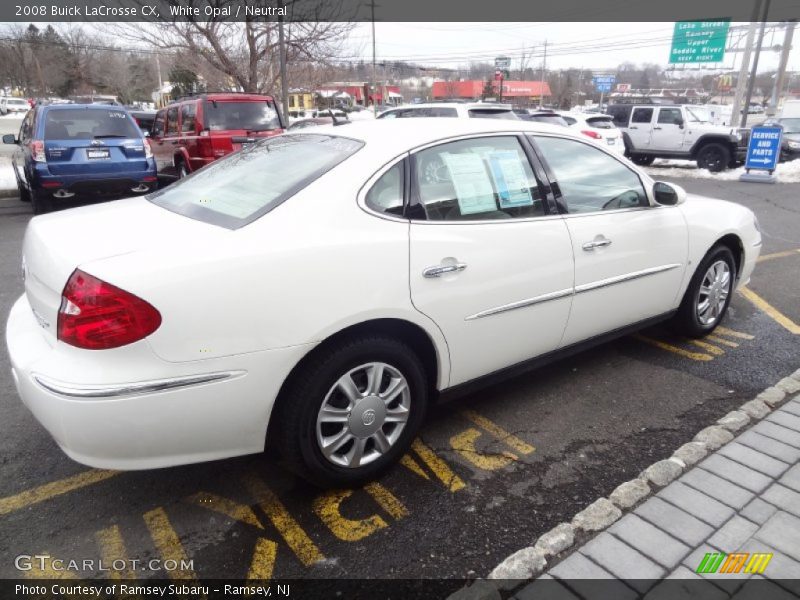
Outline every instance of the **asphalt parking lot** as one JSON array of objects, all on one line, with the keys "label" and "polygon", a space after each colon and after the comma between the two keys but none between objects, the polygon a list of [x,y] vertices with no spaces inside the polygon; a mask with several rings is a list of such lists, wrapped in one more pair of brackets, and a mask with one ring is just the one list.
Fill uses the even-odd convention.
[{"label": "asphalt parking lot", "polygon": [[[456,578],[485,575],[501,560],[638,473],[648,465],[666,456],[701,429],[800,366],[800,184],[757,185],[726,181],[674,179],[692,193],[728,198],[756,210],[765,237],[762,258],[745,293],[736,294],[725,322],[712,338],[691,342],[657,328],[610,343],[436,408],[411,452],[386,477],[362,489],[320,492],[284,471],[271,456],[261,455],[165,470],[119,473],[89,469],[68,459],[15,396],[4,343],[0,355],[0,578],[18,577],[13,558],[21,554],[45,554],[64,559],[189,559],[193,567],[169,573],[174,578],[251,577]],[[21,240],[30,214],[29,204],[0,199],[0,316],[3,322],[22,287],[19,269]],[[123,574],[135,578],[164,577],[164,572],[145,570]],[[27,576],[53,575],[35,568]],[[89,571],[84,576],[109,576]]]}]

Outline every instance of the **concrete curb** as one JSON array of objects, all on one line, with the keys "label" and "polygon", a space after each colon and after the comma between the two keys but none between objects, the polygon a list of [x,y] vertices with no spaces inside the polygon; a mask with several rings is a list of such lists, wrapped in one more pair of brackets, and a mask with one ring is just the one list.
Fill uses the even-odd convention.
[{"label": "concrete curb", "polygon": [[[582,544],[604,530],[663,487],[667,485],[708,454],[718,449],[746,427],[752,426],[781,405],[795,392],[800,390],[800,368],[793,373],[721,418],[715,424],[700,431],[693,439],[676,450],[669,458],[650,465],[635,479],[622,483],[606,498],[600,498],[575,515],[570,523],[562,523],[538,538],[533,544],[514,553],[494,568],[484,580],[478,580],[449,596],[448,600],[486,600],[500,598],[499,590],[512,590],[545,572],[550,567],[549,560],[562,558],[564,553],[576,546],[576,541]],[[532,557],[536,560],[523,560]]]},{"label": "concrete curb", "polygon": [[17,197],[19,193],[17,189],[13,188],[14,189],[0,189],[0,198],[10,198]]}]

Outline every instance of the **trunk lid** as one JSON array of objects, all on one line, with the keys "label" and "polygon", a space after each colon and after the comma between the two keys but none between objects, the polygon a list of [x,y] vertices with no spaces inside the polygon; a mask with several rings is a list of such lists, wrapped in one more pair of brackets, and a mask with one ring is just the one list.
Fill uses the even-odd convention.
[{"label": "trunk lid", "polygon": [[35,316],[51,341],[55,341],[58,314],[63,289],[73,270],[88,263],[145,249],[152,250],[161,246],[170,246],[185,240],[200,247],[211,247],[226,230],[167,211],[142,198],[132,198],[38,217],[31,220],[26,232],[23,247],[23,269],[25,292]]},{"label": "trunk lid", "polygon": [[115,137],[98,139],[45,139],[45,154],[49,171],[52,175],[117,174],[129,172],[140,172],[148,169],[143,138]]}]

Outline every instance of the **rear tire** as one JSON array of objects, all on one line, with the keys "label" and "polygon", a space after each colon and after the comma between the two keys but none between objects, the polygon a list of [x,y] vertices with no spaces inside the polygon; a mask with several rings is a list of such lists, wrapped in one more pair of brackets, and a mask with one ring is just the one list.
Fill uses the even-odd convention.
[{"label": "rear tire", "polygon": [[271,418],[274,426],[270,428],[273,441],[289,468],[312,483],[324,487],[357,485],[373,479],[397,461],[407,450],[423,422],[428,402],[428,381],[421,361],[409,346],[392,338],[376,335],[364,335],[337,342],[311,358],[294,373],[281,395]]},{"label": "rear tire", "polygon": [[672,320],[673,329],[686,336],[696,338],[710,334],[720,323],[725,315],[731,299],[736,279],[736,264],[732,251],[726,246],[719,244],[711,249],[699,264],[691,280],[677,313]]},{"label": "rear tire", "polygon": [[35,215],[40,215],[53,211],[52,201],[49,197],[33,189],[30,193],[33,213]]},{"label": "rear tire", "polygon": [[19,196],[20,201],[25,202],[31,202],[31,196],[29,191],[19,179],[16,179]]},{"label": "rear tire", "polygon": [[706,169],[712,172],[720,172],[726,170],[731,160],[731,154],[729,149],[723,145],[718,143],[709,143],[702,147],[697,154],[697,163],[699,168]]},{"label": "rear tire", "polygon": [[189,174],[188,170],[184,162],[180,161],[177,166],[177,174],[178,180],[182,179],[188,176]]},{"label": "rear tire", "polygon": [[655,156],[649,155],[633,155],[631,159],[636,165],[643,166],[648,166],[652,164],[655,160]]}]

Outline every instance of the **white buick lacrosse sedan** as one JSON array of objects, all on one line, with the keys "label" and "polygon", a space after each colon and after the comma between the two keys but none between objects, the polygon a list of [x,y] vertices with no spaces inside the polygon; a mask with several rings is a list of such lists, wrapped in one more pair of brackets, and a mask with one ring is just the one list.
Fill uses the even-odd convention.
[{"label": "white buick lacrosse sedan", "polygon": [[621,156],[570,130],[520,121],[409,118],[328,126],[262,140],[152,195],[33,218],[22,249],[25,292],[12,308],[6,332],[13,374],[21,398],[70,458],[89,465],[117,469],[148,469],[254,453],[273,443],[293,470],[322,485],[348,485],[371,478],[402,456],[420,427],[427,407],[440,393],[498,372],[514,372],[666,318],[687,336],[704,336],[720,324],[735,288],[748,280],[760,251],[761,237],[753,212],[736,204],[689,195],[675,185],[655,182]]}]

